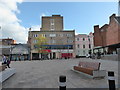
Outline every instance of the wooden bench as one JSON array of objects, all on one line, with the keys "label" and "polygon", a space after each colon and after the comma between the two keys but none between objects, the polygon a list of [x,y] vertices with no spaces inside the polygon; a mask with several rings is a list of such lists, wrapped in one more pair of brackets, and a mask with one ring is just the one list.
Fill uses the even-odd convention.
[{"label": "wooden bench", "polygon": [[4,64],[0,66],[0,72],[5,70],[7,66],[8,65]]},{"label": "wooden bench", "polygon": [[100,70],[100,64],[102,63],[96,62],[81,62],[81,60],[77,66],[73,66],[73,70],[87,74],[91,76],[93,76],[93,78],[98,77],[105,77],[106,75],[106,71],[104,70]]}]

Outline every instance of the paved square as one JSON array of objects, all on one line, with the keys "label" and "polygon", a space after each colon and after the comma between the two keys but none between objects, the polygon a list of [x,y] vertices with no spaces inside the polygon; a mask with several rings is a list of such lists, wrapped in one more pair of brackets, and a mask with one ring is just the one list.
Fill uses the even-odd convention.
[{"label": "paved square", "polygon": [[108,82],[107,77],[104,79],[93,79],[83,74],[80,74],[73,71],[70,69],[75,65],[77,65],[79,61],[101,62],[101,66],[100,69],[109,71],[113,71],[115,72],[116,86],[118,83],[118,61],[102,60],[95,60],[83,58],[82,59],[78,59],[60,60],[53,60],[35,61],[13,61],[10,66],[16,68],[16,74],[14,75],[3,83],[2,86],[4,88],[58,88],[59,86],[59,76],[62,75],[66,75],[67,79],[66,85],[67,83],[67,88],[104,88],[108,87]]}]

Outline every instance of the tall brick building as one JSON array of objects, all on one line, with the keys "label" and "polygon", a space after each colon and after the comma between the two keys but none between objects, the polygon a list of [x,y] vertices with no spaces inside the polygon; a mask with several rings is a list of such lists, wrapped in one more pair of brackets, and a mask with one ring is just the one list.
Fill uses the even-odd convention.
[{"label": "tall brick building", "polygon": [[117,53],[117,48],[120,48],[120,16],[116,16],[116,14],[114,14],[109,17],[110,21],[109,19],[109,24],[106,24],[101,27],[98,26],[100,25],[95,25],[94,28],[94,45],[95,47],[99,47],[98,50],[101,48],[103,49],[102,52],[105,52],[109,54],[116,53]]},{"label": "tall brick building", "polygon": [[64,30],[63,25],[63,16],[59,15],[53,15],[51,16],[43,16],[42,18],[42,22],[41,22],[42,24],[40,30],[41,31],[29,31],[28,39],[28,43],[31,47],[31,58],[33,59],[37,59],[42,58],[42,55],[36,50],[35,49],[35,45],[37,41],[36,38],[37,37],[41,34],[45,37],[46,37],[48,42],[47,42],[48,44],[44,46],[48,47],[45,49],[50,51],[50,52],[48,56],[50,58],[60,58],[71,57],[75,57],[75,30]]}]

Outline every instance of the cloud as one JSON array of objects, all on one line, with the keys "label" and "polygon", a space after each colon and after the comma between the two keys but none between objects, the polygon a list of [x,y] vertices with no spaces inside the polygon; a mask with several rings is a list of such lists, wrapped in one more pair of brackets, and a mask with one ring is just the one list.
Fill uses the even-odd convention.
[{"label": "cloud", "polygon": [[78,34],[75,30],[75,35],[78,35],[79,33]]},{"label": "cloud", "polygon": [[17,9],[17,4],[20,3],[24,2],[22,1],[24,0],[1,0],[0,3],[0,14],[1,12],[0,19],[0,24],[2,32],[2,38],[8,38],[8,37],[12,38],[18,42],[21,43],[26,43],[27,39],[27,35],[28,35],[27,33],[28,31],[24,26],[20,25],[21,20],[17,18],[16,14],[19,14],[20,12],[18,8]]},{"label": "cloud", "polygon": [[40,25],[32,25],[31,27],[31,31],[40,31]]},{"label": "cloud", "polygon": [[45,16],[47,15],[44,13],[43,12],[40,16],[40,17]]}]

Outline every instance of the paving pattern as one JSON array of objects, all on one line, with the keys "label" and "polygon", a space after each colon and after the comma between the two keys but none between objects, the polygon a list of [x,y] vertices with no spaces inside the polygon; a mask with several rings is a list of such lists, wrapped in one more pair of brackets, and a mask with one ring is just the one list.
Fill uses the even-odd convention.
[{"label": "paving pattern", "polygon": [[5,88],[58,88],[59,86],[59,76],[62,75],[66,75],[67,79],[66,86],[67,84],[67,88],[108,88],[108,82],[107,77],[104,79],[93,79],[83,74],[77,73],[71,70],[71,68],[75,65],[77,65],[79,61],[84,61],[97,62],[101,62],[101,66],[100,69],[110,71],[114,71],[115,73],[116,85],[118,85],[118,61],[102,60],[94,60],[86,58],[81,58],[83,59],[73,59],[63,60],[65,59],[59,60],[51,60],[37,61],[39,60],[33,61],[14,61],[11,63],[11,67],[16,68],[16,74],[14,75],[10,78],[4,82],[3,81],[2,87]]}]

